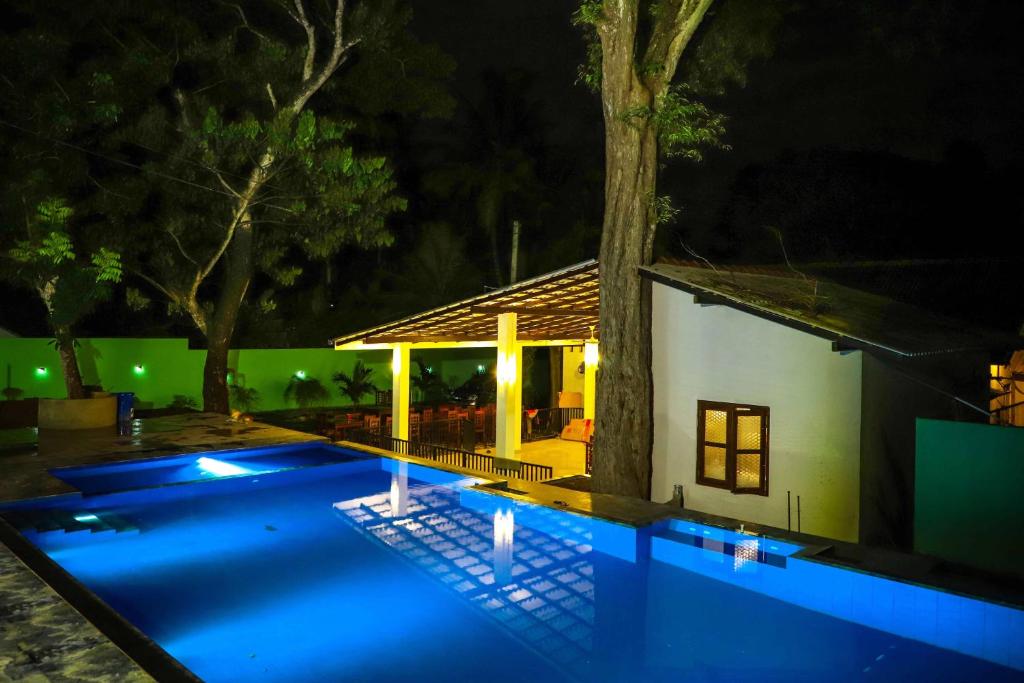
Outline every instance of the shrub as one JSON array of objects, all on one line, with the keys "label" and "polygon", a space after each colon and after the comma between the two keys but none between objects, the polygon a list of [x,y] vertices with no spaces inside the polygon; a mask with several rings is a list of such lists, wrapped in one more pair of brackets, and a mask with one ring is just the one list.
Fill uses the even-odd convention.
[{"label": "shrub", "polygon": [[374,393],[377,389],[372,379],[373,369],[366,366],[362,360],[358,360],[353,369],[351,375],[339,371],[333,375],[333,381],[338,385],[340,393],[351,400],[354,405],[360,405],[363,395]]},{"label": "shrub", "polygon": [[251,412],[257,408],[261,399],[258,389],[241,386],[233,383],[229,386],[229,398],[231,407],[246,413]]},{"label": "shrub", "polygon": [[172,402],[168,404],[168,408],[177,409],[197,409],[197,402],[193,397],[185,395],[174,395]]},{"label": "shrub", "polygon": [[292,376],[284,393],[284,400],[293,402],[303,409],[322,404],[329,398],[329,391],[315,378]]}]

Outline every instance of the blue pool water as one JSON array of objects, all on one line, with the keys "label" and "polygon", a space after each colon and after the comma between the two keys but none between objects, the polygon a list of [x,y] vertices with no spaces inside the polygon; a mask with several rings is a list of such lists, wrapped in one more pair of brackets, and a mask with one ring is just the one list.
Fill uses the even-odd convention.
[{"label": "blue pool water", "polygon": [[4,510],[27,538],[200,677],[210,681],[906,681],[1024,681],[1024,612],[826,565],[801,557],[799,546],[681,521],[637,529],[518,502],[474,488],[475,480],[423,467],[334,449],[332,465],[283,468],[246,474],[233,471],[174,486],[134,488],[153,475],[110,471],[103,484],[133,490],[31,501]]},{"label": "blue pool water", "polygon": [[110,464],[67,467],[51,470],[54,475],[86,494],[91,494],[190,482],[234,476],[245,476],[371,457],[354,451],[347,451],[316,442],[291,445],[218,452],[214,454],[187,454]]}]

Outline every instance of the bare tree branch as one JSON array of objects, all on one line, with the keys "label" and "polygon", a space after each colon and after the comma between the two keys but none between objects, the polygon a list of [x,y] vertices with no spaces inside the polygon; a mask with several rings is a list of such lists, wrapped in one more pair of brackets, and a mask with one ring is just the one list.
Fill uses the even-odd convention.
[{"label": "bare tree branch", "polygon": [[682,53],[692,38],[713,0],[667,0],[662,6],[643,57],[645,70],[649,75],[646,80],[655,96],[662,95],[673,79]]},{"label": "bare tree branch", "polygon": [[277,100],[273,91],[271,83],[267,82],[266,87],[267,92],[272,106],[272,108],[275,112],[278,108]]},{"label": "bare tree branch", "polygon": [[[331,53],[327,61],[316,75],[308,79],[304,78],[305,87],[301,90],[292,103],[290,107],[295,114],[300,113],[309,99],[319,90],[341,64],[350,49],[358,43],[358,39],[346,43],[343,32],[345,5],[345,0],[337,0],[334,16],[333,27],[333,45]],[[296,0],[296,7],[301,9],[301,0]],[[309,54],[307,54],[307,65],[310,65]]]},{"label": "bare tree branch", "polygon": [[228,7],[232,7],[236,10],[240,17],[242,22],[241,28],[244,28],[252,33],[262,40],[269,42],[269,38],[264,34],[256,29],[249,23],[242,7],[236,3],[225,2],[220,0],[220,4],[224,5]]},{"label": "bare tree branch", "polygon": [[132,274],[141,279],[159,291],[172,303],[179,303],[181,297],[173,292],[169,289],[153,278],[147,275],[141,271],[136,269],[128,269]]},{"label": "bare tree branch", "polygon": [[315,28],[308,18],[303,4],[303,0],[294,0],[294,4],[296,9],[296,14],[291,15],[303,28],[307,37],[307,50],[303,67],[302,82],[306,82],[311,78],[313,73],[317,46]]},{"label": "bare tree branch", "polygon": [[175,232],[169,228],[166,231],[175,243],[180,253],[189,261],[198,267],[200,264],[196,261],[187,253]]}]

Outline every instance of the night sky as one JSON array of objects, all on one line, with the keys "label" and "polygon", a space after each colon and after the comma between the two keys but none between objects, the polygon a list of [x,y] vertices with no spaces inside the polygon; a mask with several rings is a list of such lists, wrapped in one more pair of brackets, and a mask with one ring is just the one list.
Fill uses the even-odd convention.
[{"label": "night sky", "polygon": [[[724,241],[713,236],[717,230],[748,232],[752,225],[733,216],[730,203],[751,175],[777,164],[811,166],[820,183],[842,175],[864,175],[855,191],[876,195],[859,197],[860,204],[888,203],[870,212],[888,230],[905,229],[916,238],[900,245],[892,257],[942,257],[972,253],[1007,256],[1023,215],[1016,191],[996,196],[973,183],[1013,187],[1021,178],[1021,159],[1024,152],[1024,49],[1019,38],[1024,8],[1015,2],[785,2],[787,10],[772,57],[749,65],[746,87],[732,87],[714,105],[729,116],[727,141],[731,151],[709,153],[701,166],[675,160],[666,167],[660,186],[683,210],[660,240],[663,253],[679,253],[679,240],[708,249],[725,259],[777,261],[765,249],[745,250],[737,244],[749,234]],[[416,1],[416,30],[422,39],[438,41],[458,62],[456,89],[470,100],[476,95],[480,72],[488,69],[528,71],[536,79],[527,96],[541,102],[548,138],[573,149],[581,165],[600,163],[602,121],[597,99],[574,81],[583,52],[579,33],[568,20],[577,3],[572,0],[549,0],[506,3],[495,0]],[[796,258],[886,257],[885,248],[820,250],[813,239],[802,252],[799,236],[793,235]],[[974,233],[962,240],[926,248],[917,238],[930,232],[967,229]],[[849,207],[837,206],[819,210],[816,230],[828,234]],[[953,198],[947,193],[949,183],[957,189]],[[878,226],[858,225],[869,233]],[[780,217],[767,214],[768,224]]]}]

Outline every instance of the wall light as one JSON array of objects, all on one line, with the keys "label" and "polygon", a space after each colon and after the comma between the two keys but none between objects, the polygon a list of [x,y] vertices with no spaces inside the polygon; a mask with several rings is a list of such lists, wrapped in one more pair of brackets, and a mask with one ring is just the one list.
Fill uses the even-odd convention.
[{"label": "wall light", "polygon": [[140,364],[136,364],[133,369],[134,375],[141,375],[145,374],[145,369],[144,365]]},{"label": "wall light", "polygon": [[301,380],[306,378],[306,372],[303,370],[300,370],[296,371],[294,376],[299,379]]},{"label": "wall light", "polygon": [[597,366],[599,361],[598,342],[594,335],[595,326],[591,326],[590,329],[591,333],[590,338],[584,343],[584,362],[586,366]]},{"label": "wall light", "polygon": [[511,384],[515,382],[517,374],[517,360],[515,354],[500,354],[497,362],[496,373],[496,378],[499,383]]},{"label": "wall light", "polygon": [[484,374],[485,372],[485,367],[483,364],[479,364],[478,366],[477,364],[477,373],[480,374]]},{"label": "wall light", "polygon": [[37,377],[46,377],[48,374],[48,367],[40,366],[35,369],[35,373]]}]

